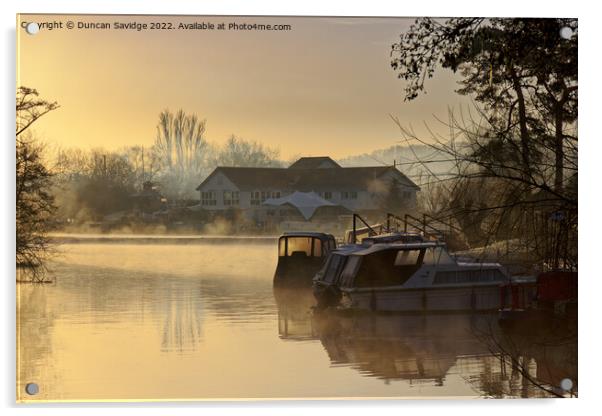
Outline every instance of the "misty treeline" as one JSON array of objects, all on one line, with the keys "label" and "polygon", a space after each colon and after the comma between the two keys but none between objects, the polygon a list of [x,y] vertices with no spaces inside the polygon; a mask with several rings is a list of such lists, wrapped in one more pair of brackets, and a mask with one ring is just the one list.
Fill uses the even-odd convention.
[{"label": "misty treeline", "polygon": [[155,141],[151,147],[131,146],[112,151],[101,149],[84,150],[80,148],[62,149],[57,152],[54,168],[54,193],[59,211],[59,218],[72,220],[77,223],[89,220],[98,220],[109,214],[131,209],[134,202],[132,196],[141,190],[144,182],[151,182],[170,203],[189,205],[198,203],[199,198],[195,189],[206,176],[217,166],[251,166],[256,167],[279,166],[278,151],[233,135],[220,147],[206,138],[207,121],[194,114],[186,114],[182,109],[175,113],[165,110],[159,114]]},{"label": "misty treeline", "polygon": [[233,135],[221,147],[210,142],[206,139],[206,121],[193,114],[186,114],[181,110],[175,113],[166,110],[160,113],[154,145],[148,147],[130,146],[117,151],[98,149],[86,150],[79,148],[53,150],[48,148],[31,128],[38,119],[59,108],[58,103],[41,98],[35,89],[22,86],[17,89],[16,98],[16,262],[18,267],[31,269],[33,280],[43,279],[44,261],[52,252],[48,232],[66,225],[98,220],[110,214],[130,210],[134,203],[134,195],[142,190],[144,182],[152,182],[169,201],[183,205],[198,204],[195,188],[215,166],[279,166],[278,151]]},{"label": "misty treeline", "polygon": [[[402,125],[394,118],[401,131],[403,144],[410,146],[426,146],[432,150],[433,158],[421,157],[419,162],[429,177],[422,180],[421,208],[435,218],[458,225],[469,247],[482,247],[501,242],[528,256],[529,260],[545,268],[576,268],[577,264],[577,37],[577,19],[511,19],[455,18],[444,20],[420,17],[391,48],[391,66],[405,84],[404,98],[408,102],[426,93],[429,79],[439,70],[447,69],[457,73],[459,80],[457,93],[471,97],[473,106],[450,112],[447,120],[437,120],[449,134],[430,133],[429,137],[419,137],[411,127]],[[443,162],[452,164],[452,169],[443,174],[434,166]],[[560,36],[562,27],[565,33],[573,33],[567,38]]]}]

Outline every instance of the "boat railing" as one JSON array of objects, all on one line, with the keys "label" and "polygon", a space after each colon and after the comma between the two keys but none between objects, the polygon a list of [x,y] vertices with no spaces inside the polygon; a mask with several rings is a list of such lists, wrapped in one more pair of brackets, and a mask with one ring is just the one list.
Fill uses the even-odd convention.
[{"label": "boat railing", "polygon": [[[404,234],[413,230],[420,232],[424,237],[432,239],[444,241],[446,237],[452,230],[461,231],[458,227],[427,214],[422,214],[422,218],[418,218],[409,214],[404,214],[403,218],[391,213],[387,213],[387,222],[386,227],[389,232],[398,231],[402,227]],[[432,225],[434,223],[442,225],[444,227],[436,227]]]},{"label": "boat railing", "polygon": [[[371,225],[362,217],[358,213],[353,213],[353,217],[352,221],[353,228],[350,233],[345,236],[346,243],[351,244],[356,244],[358,240],[358,235],[362,235],[367,234],[368,238],[369,237],[380,235],[386,232],[384,226],[381,224]],[[358,228],[358,223],[364,224],[362,228]]]},{"label": "boat railing", "polygon": [[[344,239],[344,243],[349,244],[355,244],[360,240],[359,236],[365,236],[370,237],[382,235],[386,233],[404,232],[402,233],[416,232],[420,233],[424,238],[441,241],[445,241],[446,237],[453,230],[461,232],[459,228],[449,223],[443,221],[427,214],[421,214],[422,218],[418,218],[410,214],[406,214],[402,217],[391,213],[387,213],[385,224],[369,224],[360,214],[354,213],[352,218],[353,222],[352,224],[353,228],[347,232]],[[440,223],[441,227],[432,225]]]}]

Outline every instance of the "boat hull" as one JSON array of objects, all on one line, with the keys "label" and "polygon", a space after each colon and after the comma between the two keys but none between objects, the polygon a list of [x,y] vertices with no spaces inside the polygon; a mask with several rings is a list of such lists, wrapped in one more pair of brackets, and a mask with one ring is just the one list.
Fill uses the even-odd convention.
[{"label": "boat hull", "polygon": [[497,311],[500,307],[500,294],[498,285],[489,285],[485,286],[430,288],[419,289],[411,288],[398,288],[390,287],[384,288],[340,289],[343,295],[340,306],[345,309],[390,312],[455,312],[478,311]]},{"label": "boat hull", "polygon": [[281,287],[298,286],[307,287],[311,287],[313,277],[321,268],[324,260],[323,258],[291,259],[284,259],[280,258],[274,277],[274,286]]}]

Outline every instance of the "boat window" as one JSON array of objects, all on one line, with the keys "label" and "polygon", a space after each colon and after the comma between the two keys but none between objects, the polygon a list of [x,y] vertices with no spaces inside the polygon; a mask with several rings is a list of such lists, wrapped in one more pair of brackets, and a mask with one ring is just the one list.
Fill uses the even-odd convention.
[{"label": "boat window", "polygon": [[358,256],[350,255],[352,256],[348,256],[347,260],[343,269],[341,273],[340,281],[340,285],[344,287],[351,287],[353,284],[355,275],[361,263],[362,257]]},{"label": "boat window", "polygon": [[410,265],[415,265],[418,261],[420,250],[401,250],[397,252],[394,263],[395,266]]},{"label": "boat window", "polygon": [[328,261],[327,269],[324,276],[324,281],[329,283],[333,283],[343,263],[344,257],[339,255],[331,255],[329,263]]},{"label": "boat window", "polygon": [[336,243],[333,237],[330,237],[328,241],[328,251],[331,251],[335,249],[336,247]]},{"label": "boat window", "polygon": [[473,270],[442,271],[436,273],[433,283],[436,284],[465,283],[501,282],[506,280],[505,276],[499,269],[477,269]]},{"label": "boat window", "polygon": [[438,264],[438,256],[436,256],[435,248],[434,247],[430,247],[425,250],[425,252],[423,262],[423,264],[428,265],[434,265]]},{"label": "boat window", "polygon": [[423,262],[426,265],[451,265],[456,264],[452,257],[451,257],[443,247],[432,247],[426,249]]},{"label": "boat window", "polygon": [[279,246],[278,255],[281,257],[286,256],[286,238],[280,238],[279,241]]},{"label": "boat window", "polygon": [[311,256],[312,252],[312,237],[288,237],[287,239],[288,241],[287,256],[291,256],[295,257],[300,256]]},{"label": "boat window", "polygon": [[436,256],[434,257],[438,258],[438,264],[443,265],[452,265],[456,264],[455,260],[452,258],[444,247],[435,247],[435,253],[439,253],[434,255]]},{"label": "boat window", "polygon": [[316,257],[321,257],[322,255],[322,242],[320,239],[316,238],[314,238],[313,241],[313,256]]},{"label": "boat window", "polygon": [[[421,267],[424,254],[424,250],[387,250],[369,254],[364,257],[358,270],[355,282],[355,286],[360,287],[387,286],[400,285],[404,283]],[[408,254],[400,254],[405,252]]]}]

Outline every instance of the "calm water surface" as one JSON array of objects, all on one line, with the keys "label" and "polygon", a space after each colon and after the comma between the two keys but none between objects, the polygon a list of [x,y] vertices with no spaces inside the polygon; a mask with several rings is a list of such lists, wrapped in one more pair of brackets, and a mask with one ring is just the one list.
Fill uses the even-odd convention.
[{"label": "calm water surface", "polygon": [[[564,377],[576,378],[576,342],[546,343],[544,350],[532,339],[515,338],[503,355],[493,346],[500,333],[491,317],[459,315],[398,316],[390,315],[342,316],[334,313],[314,314],[311,292],[273,292],[272,279],[277,259],[275,241],[251,240],[223,242],[199,241],[183,244],[147,241],[61,244],[61,255],[50,265],[52,284],[18,284],[18,400],[183,399],[460,396],[465,397],[542,397],[550,395],[534,384],[555,385]],[[37,382],[41,391],[33,397],[25,393],[26,383]]]}]

